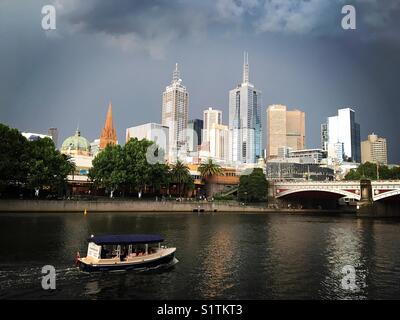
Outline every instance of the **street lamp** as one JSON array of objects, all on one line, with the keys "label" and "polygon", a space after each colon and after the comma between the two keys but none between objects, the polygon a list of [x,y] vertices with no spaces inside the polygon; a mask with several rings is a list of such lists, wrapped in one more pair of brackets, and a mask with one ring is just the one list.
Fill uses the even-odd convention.
[{"label": "street lamp", "polygon": [[379,180],[380,179],[379,174],[379,161],[377,161],[376,164],[377,176],[377,180]]},{"label": "street lamp", "polygon": [[248,195],[247,191],[244,192],[245,196],[245,204],[247,204],[247,193]]}]

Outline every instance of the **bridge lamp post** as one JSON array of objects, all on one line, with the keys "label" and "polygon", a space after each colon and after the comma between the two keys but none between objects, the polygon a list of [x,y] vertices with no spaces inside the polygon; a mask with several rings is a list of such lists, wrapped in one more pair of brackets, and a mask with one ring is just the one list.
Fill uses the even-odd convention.
[{"label": "bridge lamp post", "polygon": [[377,176],[377,180],[379,180],[380,179],[379,174],[379,161],[377,161],[376,164]]}]

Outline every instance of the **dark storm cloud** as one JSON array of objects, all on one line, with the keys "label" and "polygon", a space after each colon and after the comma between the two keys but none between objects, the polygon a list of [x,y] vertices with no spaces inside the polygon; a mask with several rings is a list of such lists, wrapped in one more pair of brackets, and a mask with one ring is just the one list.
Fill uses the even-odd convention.
[{"label": "dark storm cloud", "polygon": [[337,35],[340,30],[340,22],[342,17],[341,8],[348,4],[355,6],[358,15],[356,19],[365,35],[384,36],[390,35],[398,36],[397,30],[399,26],[400,2],[396,0],[379,1],[375,0],[232,0],[201,1],[165,0],[140,1],[134,0],[117,0],[113,1],[91,0],[80,2],[73,0],[58,0],[56,3],[61,10],[61,14],[65,14],[71,24],[86,32],[98,32],[113,35],[122,35],[132,33],[138,34],[145,38],[153,38],[172,30],[179,36],[188,35],[195,31],[210,26],[224,26],[228,30],[234,25],[251,26],[256,32],[265,32],[291,34]]},{"label": "dark storm cloud", "polygon": [[[265,107],[273,103],[287,104],[290,109],[296,107],[306,112],[307,147],[318,147],[320,124],[342,107],[354,107],[364,140],[372,130],[388,139],[390,162],[400,162],[399,129],[398,125],[400,93],[397,79],[400,72],[399,1],[349,0],[309,0],[305,1],[273,0],[206,0],[202,1],[54,0],[57,11],[57,30],[48,33],[41,29],[41,8],[52,0],[0,0],[0,56],[0,121],[26,131],[45,132],[50,125],[60,128],[60,141],[73,134],[79,122],[83,136],[91,140],[98,137],[103,125],[108,102],[112,100],[114,119],[120,142],[124,142],[125,128],[148,122],[159,122],[161,117],[161,93],[170,81],[175,62],[180,62],[182,78],[190,93],[189,117],[200,118],[205,107],[213,106],[223,111],[223,123],[228,122],[228,93],[241,79],[242,51],[247,50],[250,54],[250,79],[263,93],[262,107],[265,118]],[[357,12],[357,30],[346,32],[340,26],[342,4],[355,4]],[[264,133],[266,129],[264,118],[262,122]]]}]

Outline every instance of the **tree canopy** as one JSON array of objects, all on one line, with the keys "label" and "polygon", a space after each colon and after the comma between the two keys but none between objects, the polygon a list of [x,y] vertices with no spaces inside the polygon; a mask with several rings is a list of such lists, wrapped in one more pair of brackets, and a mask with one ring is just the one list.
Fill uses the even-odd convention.
[{"label": "tree canopy", "polygon": [[17,129],[13,129],[3,124],[0,124],[0,147],[2,151],[2,155],[0,158],[0,189],[4,190],[11,187],[34,189],[41,189],[45,188],[54,191],[66,183],[67,176],[75,169],[75,166],[66,155],[61,154],[55,147],[53,141],[49,138],[45,138],[32,141],[28,141]]},{"label": "tree canopy", "polygon": [[367,162],[359,165],[357,169],[352,169],[345,175],[345,180],[357,180],[364,179],[377,180],[378,176],[378,170],[379,172],[379,180],[391,180],[400,179],[400,167],[394,167],[390,169],[387,165],[380,165],[378,166],[374,163]]},{"label": "tree canopy", "polygon": [[154,142],[145,139],[139,140],[136,138],[132,138],[122,147],[118,145],[109,145],[96,156],[92,163],[92,167],[89,171],[89,178],[94,182],[97,187],[103,187],[110,191],[120,190],[124,193],[126,191],[130,192],[134,191],[141,192],[144,188],[151,187],[159,191],[162,186],[166,186],[170,181],[170,175],[168,166],[164,163],[148,161],[147,155],[150,149],[158,150],[158,146],[154,149]]},{"label": "tree canopy", "polygon": [[248,175],[241,175],[240,179],[238,191],[238,197],[240,201],[251,202],[265,201],[267,196],[268,183],[262,169],[260,168],[256,168]]}]

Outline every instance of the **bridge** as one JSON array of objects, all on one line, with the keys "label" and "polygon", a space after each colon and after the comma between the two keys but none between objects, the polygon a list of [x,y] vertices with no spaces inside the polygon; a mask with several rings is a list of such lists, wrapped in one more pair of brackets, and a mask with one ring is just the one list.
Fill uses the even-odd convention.
[{"label": "bridge", "polygon": [[363,181],[309,181],[293,182],[277,181],[273,183],[273,196],[278,199],[301,197],[336,198],[340,198],[344,197],[358,201],[362,200],[379,201],[385,199],[396,199],[400,198],[400,180],[386,181]]}]

